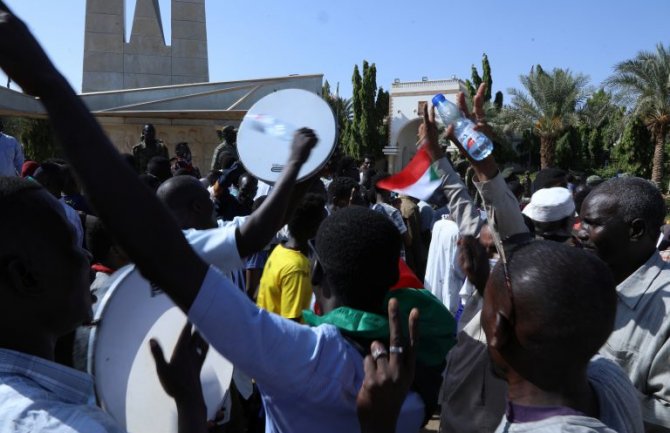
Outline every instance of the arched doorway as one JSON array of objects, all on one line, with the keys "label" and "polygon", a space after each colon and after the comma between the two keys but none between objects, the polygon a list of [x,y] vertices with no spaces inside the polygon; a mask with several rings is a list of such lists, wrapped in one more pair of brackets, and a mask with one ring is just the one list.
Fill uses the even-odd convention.
[{"label": "arched doorway", "polygon": [[399,157],[396,161],[396,171],[399,171],[408,164],[417,152],[418,130],[422,122],[422,118],[417,118],[410,121],[402,127],[398,135],[397,142],[398,153]]}]

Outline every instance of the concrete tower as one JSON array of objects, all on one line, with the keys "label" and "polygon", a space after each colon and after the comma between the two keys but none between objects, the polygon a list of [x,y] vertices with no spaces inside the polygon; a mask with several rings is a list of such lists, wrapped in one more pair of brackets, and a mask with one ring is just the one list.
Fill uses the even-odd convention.
[{"label": "concrete tower", "polygon": [[130,41],[125,45],[124,56],[124,89],[172,85],[172,68],[171,49],[166,44],[158,0],[137,0]]},{"label": "concrete tower", "polygon": [[118,89],[124,88],[124,53],[125,39],[124,32],[125,26],[124,21],[125,17],[124,0],[86,0],[85,39],[83,77],[83,83],[82,88],[83,92]]},{"label": "concrete tower", "polygon": [[172,0],[172,42],[170,47],[166,43],[158,0],[137,0],[130,41],[125,43],[125,19],[124,0],[87,0],[84,66],[82,90],[86,92],[127,89],[204,82],[209,82],[205,0]]},{"label": "concrete tower", "polygon": [[209,81],[208,53],[206,21],[205,0],[172,0],[172,84],[196,83]]}]

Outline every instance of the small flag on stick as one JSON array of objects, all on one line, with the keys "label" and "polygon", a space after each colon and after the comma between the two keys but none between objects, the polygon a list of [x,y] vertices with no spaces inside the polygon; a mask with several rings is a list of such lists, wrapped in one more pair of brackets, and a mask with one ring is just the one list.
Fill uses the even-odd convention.
[{"label": "small flag on stick", "polygon": [[427,200],[440,185],[441,180],[436,170],[436,163],[432,162],[430,157],[425,148],[421,147],[415,156],[401,172],[386,178],[378,182],[377,186],[382,189],[397,192],[398,194],[410,196],[422,200]]}]

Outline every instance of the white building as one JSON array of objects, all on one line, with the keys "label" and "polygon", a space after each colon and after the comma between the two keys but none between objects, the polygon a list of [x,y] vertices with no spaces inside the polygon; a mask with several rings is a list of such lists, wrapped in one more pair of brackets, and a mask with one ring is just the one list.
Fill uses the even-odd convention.
[{"label": "white building", "polygon": [[438,93],[444,94],[448,100],[456,102],[457,93],[466,91],[465,83],[453,76],[452,79],[428,81],[425,77],[422,81],[402,82],[395,80],[391,87],[389,109],[389,144],[383,150],[388,160],[388,169],[390,173],[395,173],[401,170],[417,152],[418,130],[422,120],[423,107],[426,103],[430,104],[432,97]]}]

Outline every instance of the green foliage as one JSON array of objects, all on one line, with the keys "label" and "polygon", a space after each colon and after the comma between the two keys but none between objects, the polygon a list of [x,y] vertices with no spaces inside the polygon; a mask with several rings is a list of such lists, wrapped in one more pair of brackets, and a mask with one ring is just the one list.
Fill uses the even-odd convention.
[{"label": "green foliage", "polygon": [[487,86],[485,96],[485,101],[490,101],[492,97],[492,86],[493,82],[492,80],[491,69],[487,55],[484,52],[482,60],[482,67],[483,75],[482,80]]},{"label": "green foliage", "polygon": [[[508,89],[512,97],[511,105],[504,110],[502,118],[507,128],[518,133],[529,131],[540,139],[541,145],[540,151],[542,169],[554,165],[556,153],[554,145],[561,139],[568,129],[578,123],[577,111],[585,100],[588,78],[581,74],[574,74],[568,70],[556,68],[549,72],[544,71],[541,66],[537,65],[531,69],[530,74],[519,76],[523,89]],[[560,144],[565,150],[565,142]]]},{"label": "green foliage", "polygon": [[495,95],[494,103],[493,103],[496,110],[499,111],[503,108],[504,102],[504,97],[502,92],[501,91],[497,91]]},{"label": "green foliage", "polygon": [[26,160],[33,160],[39,162],[52,158],[58,158],[62,157],[61,150],[55,138],[55,133],[48,119],[12,118],[4,119],[4,124],[6,133],[15,137],[20,141],[23,147]]},{"label": "green foliage", "polygon": [[332,94],[329,82],[326,80],[323,86],[322,96],[330,106],[336,118],[338,129],[338,144],[340,148],[344,148],[346,144],[346,140],[349,132],[353,116],[353,109],[351,99],[343,98],[339,96],[339,83],[335,94]]},{"label": "green foliage", "polygon": [[367,61],[363,61],[363,78],[362,85],[358,91],[362,106],[362,110],[360,114],[360,122],[358,125],[360,140],[357,158],[367,154],[376,154],[379,144],[377,114],[376,109],[375,98],[377,93],[376,78],[376,68],[375,64],[369,65]]},{"label": "green foliage", "polygon": [[359,127],[363,108],[361,98],[360,89],[362,84],[362,80],[358,66],[359,65],[355,65],[352,77],[353,92],[352,99],[352,107],[353,115],[350,123],[344,132],[344,136],[342,141],[343,145],[343,149],[346,154],[358,157],[359,153],[360,141]]},{"label": "green foliage", "polygon": [[381,87],[380,87],[377,93],[377,97],[375,103],[375,109],[377,117],[378,129],[378,139],[382,147],[388,143],[389,139],[388,121],[390,102],[390,94]]},{"label": "green foliage", "polygon": [[[486,83],[487,87],[485,95],[485,102],[487,103],[491,101],[492,97],[492,85],[493,83],[490,64],[487,56],[484,52],[482,56],[482,75],[481,77],[475,65],[471,65],[471,79],[465,81],[465,86],[468,92],[469,98],[474,98],[475,95],[481,83]],[[495,106],[499,109],[502,108],[503,102],[503,96],[501,92],[496,92],[496,103],[500,104]]]},{"label": "green foliage", "polygon": [[[632,109],[633,114],[643,120],[646,125],[651,131],[655,146],[662,147],[670,130],[670,48],[665,48],[662,43],[658,43],[655,52],[640,51],[634,59],[627,60],[615,65],[615,72],[607,81],[619,94]],[[662,181],[664,152],[658,152],[658,158],[653,159],[652,179],[657,185]]]},{"label": "green foliage", "polygon": [[638,117],[633,117],[626,125],[621,139],[613,149],[612,155],[613,159],[613,167],[617,170],[637,176],[647,178],[651,177],[651,169],[653,157],[653,144],[651,135],[643,120]]},{"label": "green foliage", "polygon": [[373,156],[381,156],[383,147],[387,144],[388,136],[386,124],[388,116],[389,104],[389,93],[377,88],[376,77],[376,67],[374,63],[370,65],[367,61],[363,61],[363,73],[361,77],[359,67],[355,65],[352,79],[353,89],[353,113],[352,120],[344,132],[342,141],[344,153],[358,159],[367,153]]}]

